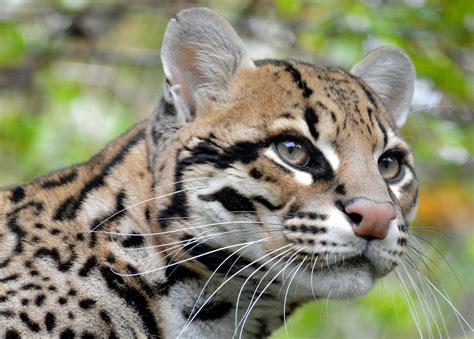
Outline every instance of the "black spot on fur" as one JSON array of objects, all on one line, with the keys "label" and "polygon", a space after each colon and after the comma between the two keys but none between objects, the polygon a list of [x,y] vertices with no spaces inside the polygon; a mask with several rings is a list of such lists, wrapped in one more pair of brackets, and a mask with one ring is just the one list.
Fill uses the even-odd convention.
[{"label": "black spot on fur", "polygon": [[73,169],[71,172],[61,176],[57,179],[49,180],[45,181],[42,185],[42,188],[46,189],[50,189],[62,186],[72,182],[76,179],[78,174],[76,169]]},{"label": "black spot on fur", "polygon": [[131,232],[134,234],[138,234],[136,236],[134,235],[129,236],[125,239],[122,242],[122,246],[125,247],[138,247],[144,244],[144,241],[143,236],[142,236],[135,232]]},{"label": "black spot on fur", "polygon": [[23,188],[19,186],[11,190],[11,192],[10,201],[13,203],[18,203],[22,201],[25,197],[25,192]]},{"label": "black spot on fur", "polygon": [[56,322],[56,318],[54,314],[50,312],[47,312],[44,319],[44,323],[46,328],[48,332],[50,332],[55,328]]},{"label": "black spot on fur", "polygon": [[24,285],[20,288],[23,290],[42,290],[42,287],[40,285],[32,283],[29,283]]},{"label": "black spot on fur", "polygon": [[5,339],[21,339],[19,332],[13,329],[10,329],[5,332]]},{"label": "black spot on fur", "polygon": [[81,339],[91,339],[98,338],[95,335],[87,331],[86,331],[81,334]]},{"label": "black spot on fur", "polygon": [[55,235],[53,236],[59,235],[61,231],[57,228],[54,228],[50,230],[50,234]]},{"label": "black spot on fur", "polygon": [[40,229],[44,229],[45,227],[43,224],[39,223],[35,223],[34,226],[35,228]]},{"label": "black spot on fur", "polygon": [[256,179],[260,179],[262,177],[262,173],[255,168],[253,168],[249,173],[252,177]]},{"label": "black spot on fur", "polygon": [[39,332],[41,328],[40,328],[39,324],[30,319],[26,312],[21,312],[19,315],[21,321],[26,324],[26,325],[30,331],[35,332]]},{"label": "black spot on fur", "polygon": [[84,309],[89,309],[95,306],[96,302],[95,300],[88,298],[86,298],[79,301],[79,306]]},{"label": "black spot on fur", "polygon": [[206,195],[199,195],[199,198],[204,201],[218,201],[223,207],[229,211],[234,212],[255,212],[255,207],[251,200],[239,193],[234,189],[230,187],[225,187],[220,190],[212,194]]},{"label": "black spot on fur", "polygon": [[99,314],[99,315],[104,322],[108,324],[110,324],[111,323],[111,319],[107,312],[103,310],[101,310]]},{"label": "black spot on fur", "polygon": [[9,310],[0,310],[0,317],[7,318],[11,318],[15,316],[13,315],[15,315],[13,311]]},{"label": "black spot on fur", "polygon": [[87,277],[92,270],[93,269],[97,266],[97,260],[95,256],[90,256],[85,263],[79,271],[79,275],[83,277]]},{"label": "black spot on fur", "polygon": [[346,195],[345,185],[343,184],[341,184],[337,186],[335,190],[336,193],[342,195]]},{"label": "black spot on fur", "polygon": [[12,274],[10,275],[5,277],[1,279],[0,278],[0,283],[5,283],[9,281],[13,281],[18,279],[19,275],[17,274]]},{"label": "black spot on fur", "polygon": [[43,294],[38,295],[35,299],[35,302],[36,306],[42,306],[43,303],[46,298],[47,297]]},{"label": "black spot on fur", "polygon": [[72,329],[68,328],[64,330],[61,333],[59,338],[62,339],[71,339],[75,338],[75,333]]}]

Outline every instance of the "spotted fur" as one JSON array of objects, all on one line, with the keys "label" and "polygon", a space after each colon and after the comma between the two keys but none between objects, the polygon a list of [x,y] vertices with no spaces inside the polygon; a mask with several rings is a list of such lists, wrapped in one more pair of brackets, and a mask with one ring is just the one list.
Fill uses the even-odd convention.
[{"label": "spotted fur", "polygon": [[[410,151],[397,130],[407,111],[402,102],[409,96],[413,78],[403,82],[403,72],[407,58],[400,52],[388,49],[376,51],[350,71],[288,60],[252,61],[235,33],[225,21],[205,8],[182,11],[167,29],[162,54],[167,81],[163,98],[150,118],[129,130],[88,162],[40,177],[29,183],[0,191],[0,332],[7,338],[42,336],[73,338],[150,336],[168,338],[221,338],[239,335],[250,338],[267,337],[298,304],[318,298],[353,298],[368,292],[376,280],[391,271],[405,251],[407,232],[417,201],[417,183]],[[350,218],[343,207],[360,196],[378,202],[391,202],[397,212],[384,239],[370,240],[355,236]],[[291,166],[280,158],[273,145],[287,136],[303,140],[313,148],[314,165],[303,169]],[[402,175],[395,181],[384,181],[376,164],[380,156],[389,150],[397,151],[402,163]],[[374,68],[382,58],[386,77],[377,77]],[[391,91],[381,91],[390,87],[392,79],[399,81]]]}]

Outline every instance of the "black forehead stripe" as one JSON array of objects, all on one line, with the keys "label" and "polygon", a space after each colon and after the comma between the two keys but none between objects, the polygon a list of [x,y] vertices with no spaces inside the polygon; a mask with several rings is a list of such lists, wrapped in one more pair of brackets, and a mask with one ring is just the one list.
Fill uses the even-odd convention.
[{"label": "black forehead stripe", "polygon": [[303,97],[306,98],[310,97],[313,93],[312,89],[308,87],[306,82],[302,77],[301,73],[289,63],[287,63],[285,67],[285,71],[289,72],[292,76],[293,80],[302,91]]},{"label": "black forehead stripe", "polygon": [[305,109],[304,116],[305,120],[308,126],[310,132],[314,139],[317,140],[319,136],[319,134],[316,129],[316,123],[317,125],[319,119],[315,112],[315,111],[312,107],[308,107]]},{"label": "black forehead stripe", "polygon": [[293,80],[297,85],[300,90],[302,90],[303,97],[306,98],[310,97],[313,93],[313,90],[309,87],[304,79],[303,79],[301,74],[290,62],[282,60],[265,59],[263,60],[259,60],[254,63],[258,66],[267,64],[271,64],[277,66],[284,67],[285,71],[291,75]]}]

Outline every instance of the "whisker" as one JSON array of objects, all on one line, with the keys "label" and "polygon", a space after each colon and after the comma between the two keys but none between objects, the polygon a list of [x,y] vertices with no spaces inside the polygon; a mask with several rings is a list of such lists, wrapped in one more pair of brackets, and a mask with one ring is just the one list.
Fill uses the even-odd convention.
[{"label": "whisker", "polygon": [[[252,234],[265,233],[269,230],[274,231],[280,231],[283,233],[286,231],[279,228],[267,228],[264,230],[260,229],[254,230],[256,229],[244,230],[232,230],[209,234],[199,234],[194,236],[205,237],[211,237],[215,235],[221,237],[219,236],[223,236],[237,233],[238,234]],[[149,249],[154,249],[171,245],[180,244],[187,241],[193,239],[187,239],[183,240],[179,240],[167,243],[161,243],[156,245],[144,246],[131,248],[121,247],[126,251],[139,251]],[[212,230],[208,230],[203,232],[209,232]]]},{"label": "whisker", "polygon": [[248,224],[253,225],[257,224],[276,225],[282,225],[278,223],[271,223],[252,221],[235,221],[219,222],[211,223],[189,227],[162,232],[148,233],[125,233],[109,231],[92,231],[90,232],[98,233],[115,235],[128,236],[144,237],[145,236],[156,236],[166,234],[170,234],[182,232],[194,229],[197,229],[205,227],[224,225],[233,224]]},{"label": "whisker", "polygon": [[288,294],[289,291],[294,278],[301,267],[307,258],[309,256],[305,256],[305,257],[297,267],[296,271],[295,272],[290,280],[287,288],[285,293],[283,307],[283,318],[285,330],[286,335],[288,336],[287,322],[286,319],[286,306]]},{"label": "whisker", "polygon": [[[285,271],[288,266],[297,258],[296,256],[302,249],[298,250],[288,258],[287,262],[283,268],[270,280],[264,288],[259,294],[253,303],[252,302],[257,292],[258,288],[265,277],[271,270],[268,271],[260,281],[254,292],[247,310],[237,326],[235,331],[237,331],[239,327],[241,328],[239,336],[240,339],[242,337],[244,326],[245,328],[245,323],[250,315],[251,311],[255,306],[258,301],[265,292],[273,282],[281,273]],[[277,263],[281,261],[280,259]],[[234,336],[236,333],[234,331]]]},{"label": "whisker", "polygon": [[419,304],[421,308],[421,310],[425,319],[426,329],[427,329],[429,338],[434,338],[431,328],[431,322],[429,318],[428,317],[425,306],[427,307],[426,302],[418,288],[415,282],[406,268],[403,262],[401,262],[401,266],[402,266],[413,288],[417,297],[420,302]]},{"label": "whisker", "polygon": [[454,305],[449,298],[438,289],[429,279],[424,276],[421,277],[438,293],[441,298],[445,300],[446,303],[450,306],[453,311],[462,321],[469,329],[472,332],[474,332],[474,329]]},{"label": "whisker", "polygon": [[415,311],[415,306],[412,299],[411,298],[409,291],[400,273],[396,267],[395,267],[393,271],[398,279],[402,284],[402,288],[401,290],[403,294],[406,303],[411,314],[420,337],[420,338],[424,338],[421,330],[421,325],[420,325],[418,317]]},{"label": "whisker", "polygon": [[[134,204],[122,209],[122,210],[118,211],[111,215],[95,226],[89,231],[89,233],[93,232],[102,225],[111,219],[129,209],[137,206],[144,203],[155,200],[174,195],[183,192],[195,189],[204,188],[207,186],[195,186],[197,187],[193,187],[180,190],[176,191],[156,197],[150,198]],[[174,185],[174,182],[173,184],[170,185]]]},{"label": "whisker", "polygon": [[194,321],[194,320],[197,315],[212,297],[229,281],[236,276],[241,272],[254,264],[260,260],[265,258],[273,254],[274,250],[246,265],[235,273],[230,277],[222,282],[220,286],[207,298],[203,304],[193,316],[191,319],[189,319],[184,327],[180,332],[177,337],[178,338],[182,335],[191,322]]},{"label": "whisker", "polygon": [[416,109],[410,111],[410,114],[422,111],[430,111],[446,109],[456,109],[456,106],[452,105],[443,105],[433,106],[425,105],[427,106],[422,106]]},{"label": "whisker", "polygon": [[189,315],[193,314],[194,310],[196,309],[197,305],[203,294],[207,286],[213,277],[218,271],[219,269],[230,257],[243,249],[245,249],[239,256],[236,261],[232,264],[225,276],[224,279],[225,280],[227,276],[232,269],[232,268],[241,257],[243,254],[253,243],[251,243],[241,248],[234,252],[230,255],[218,266],[207,280],[203,287],[202,286],[201,291],[200,293],[196,299],[196,301]]},{"label": "whisker", "polygon": [[439,326],[438,327],[438,323],[437,319],[434,314],[429,307],[428,300],[429,300],[426,294],[426,288],[430,292],[432,296],[442,321],[445,331],[446,332],[448,337],[450,337],[449,336],[443,314],[441,312],[439,305],[432,291],[422,279],[423,273],[416,267],[411,267],[414,268],[415,273],[417,276],[422,290],[425,297],[425,301],[438,333],[438,338],[442,338],[441,330]]},{"label": "whisker", "polygon": [[[421,240],[435,250],[437,253],[447,265],[449,268],[451,272],[456,279],[460,287],[464,289],[463,285],[459,277],[447,258],[444,255],[439,249],[430,242],[422,237],[418,235],[412,234],[416,237],[412,239],[415,241],[419,244],[417,240]],[[420,247],[422,247],[421,244]]]},{"label": "whisker", "polygon": [[[235,310],[236,308],[235,315],[235,320],[234,318],[235,323],[235,327],[237,330],[238,316],[238,308],[240,301],[241,295],[246,284],[251,278],[254,275],[263,267],[273,260],[276,259],[281,256],[284,256],[284,254],[289,252],[292,249],[288,249],[281,253],[280,253],[272,258],[267,262],[264,263],[247,278],[242,285],[237,296],[237,300]],[[283,259],[283,258],[279,260],[274,264],[274,265],[270,267],[270,269],[266,272],[262,278],[263,279],[265,278],[267,274],[277,263]],[[287,245],[279,248],[278,250],[279,250],[290,247],[292,245],[290,244]],[[259,286],[258,284],[255,288],[255,291],[257,291]],[[251,303],[253,299],[253,296],[250,302]]]},{"label": "whisker", "polygon": [[[248,242],[243,242],[245,243],[240,243],[227,246],[220,248],[218,248],[202,254],[176,262],[172,262],[174,263],[168,265],[162,266],[158,268],[146,271],[137,273],[124,273],[116,272],[111,266],[110,268],[112,272],[120,276],[137,276],[155,272],[161,270],[187,262],[213,253],[227,249],[232,248],[250,243]],[[265,241],[273,237],[267,237],[269,238],[265,238],[254,241],[256,242],[260,242]]]}]

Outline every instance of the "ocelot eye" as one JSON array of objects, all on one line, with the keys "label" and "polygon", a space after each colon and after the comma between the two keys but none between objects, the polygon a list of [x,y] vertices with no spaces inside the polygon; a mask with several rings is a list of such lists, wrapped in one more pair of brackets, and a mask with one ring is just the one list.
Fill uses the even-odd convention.
[{"label": "ocelot eye", "polygon": [[388,154],[386,153],[379,158],[378,163],[379,170],[382,176],[386,180],[393,180],[397,178],[401,173],[402,166],[398,157],[392,154]]},{"label": "ocelot eye", "polygon": [[275,147],[279,155],[283,160],[291,165],[299,167],[303,167],[307,165],[310,160],[310,156],[309,152],[306,147],[302,144],[296,141],[290,140],[278,141],[280,142],[275,143]]}]

